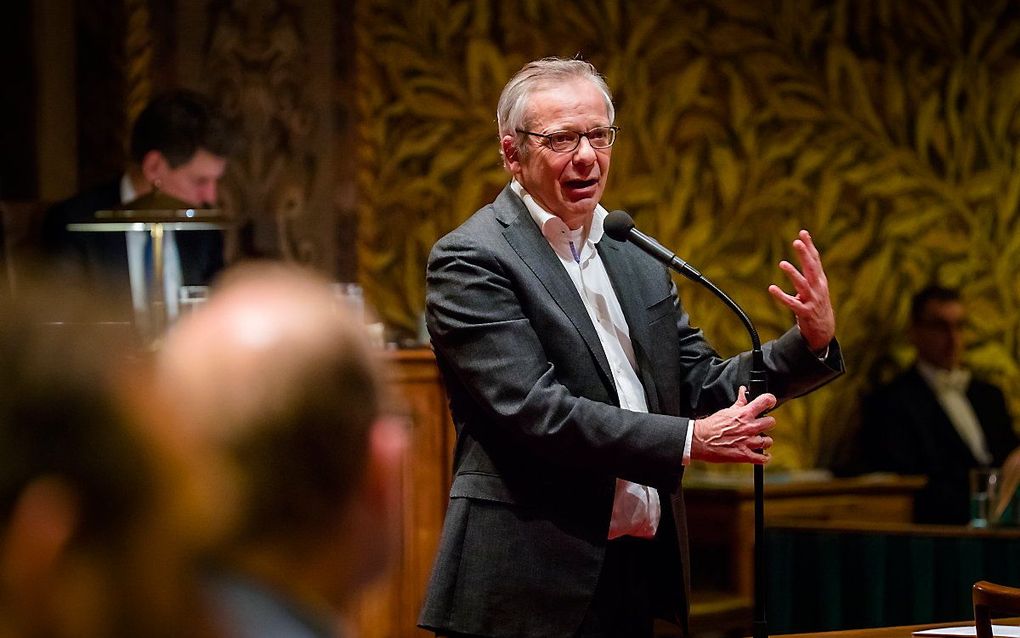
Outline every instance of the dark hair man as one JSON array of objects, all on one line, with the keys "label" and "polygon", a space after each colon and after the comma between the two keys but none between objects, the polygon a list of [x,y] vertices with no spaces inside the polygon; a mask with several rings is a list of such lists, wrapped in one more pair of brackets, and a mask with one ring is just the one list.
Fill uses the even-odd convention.
[{"label": "dark hair man", "polygon": [[458,438],[450,502],[420,624],[440,635],[521,637],[651,637],[653,616],[687,625],[687,570],[685,513],[679,483],[689,460],[767,463],[773,417],[762,416],[777,400],[809,392],[843,372],[821,258],[805,230],[794,243],[804,274],[785,261],[780,264],[797,289],[794,297],[772,285],[770,292],[796,314],[798,326],[764,347],[771,393],[748,402],[740,385],[751,367],[749,354],[723,361],[690,323],[666,270],[638,249],[603,236],[604,209],[600,206],[617,132],[609,88],[593,66],[584,61],[549,58],[526,64],[505,86],[497,108],[500,149],[512,181],[495,199],[434,246],[427,268],[427,324],[446,385]]},{"label": "dark hair man", "polygon": [[[55,261],[58,274],[83,283],[102,295],[114,294],[132,300],[135,316],[144,315],[148,302],[146,263],[147,232],[70,232],[67,224],[93,221],[96,210],[122,208],[142,197],[159,193],[167,196],[168,206],[208,207],[216,204],[219,181],[225,172],[231,141],[224,117],[204,96],[189,90],[175,90],[157,96],[146,106],[133,125],[130,148],[131,161],[121,176],[54,206],[47,214],[43,224],[44,251]],[[206,285],[223,266],[223,239],[219,230],[176,232],[169,230],[164,237],[165,246],[164,295],[172,316],[176,314],[179,287],[183,285]]]},{"label": "dark hair man", "polygon": [[966,308],[958,291],[934,285],[920,290],[912,300],[909,336],[918,353],[915,364],[865,400],[862,415],[860,446],[870,469],[928,476],[927,486],[915,496],[915,521],[923,523],[965,524],[970,520],[968,471],[978,467],[1001,466],[1019,443],[1001,389],[975,378],[964,365]]}]

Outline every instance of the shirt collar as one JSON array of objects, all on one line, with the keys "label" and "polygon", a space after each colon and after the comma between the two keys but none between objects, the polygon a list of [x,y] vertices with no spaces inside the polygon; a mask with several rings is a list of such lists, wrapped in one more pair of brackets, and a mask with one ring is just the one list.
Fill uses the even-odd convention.
[{"label": "shirt collar", "polygon": [[963,393],[967,391],[971,377],[971,372],[963,368],[958,368],[951,370],[946,370],[939,368],[919,359],[916,366],[922,377],[927,381],[929,385],[941,391],[954,390]]},{"label": "shirt collar", "polygon": [[134,188],[129,174],[125,173],[122,177],[120,183],[120,193],[121,203],[124,204],[131,202],[137,198],[137,194]]},{"label": "shirt collar", "polygon": [[[539,228],[546,239],[555,248],[562,244],[572,233],[563,220],[547,211],[514,179],[510,185],[511,189],[522,201],[528,210],[531,217]],[[602,239],[604,232],[604,220],[608,213],[600,204],[596,204],[587,239],[585,243],[594,246]]]}]

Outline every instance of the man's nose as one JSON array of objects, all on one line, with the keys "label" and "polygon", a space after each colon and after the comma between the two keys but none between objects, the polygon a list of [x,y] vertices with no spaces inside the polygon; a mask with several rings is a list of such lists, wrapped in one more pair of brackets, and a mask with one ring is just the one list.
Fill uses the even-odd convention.
[{"label": "man's nose", "polygon": [[596,156],[596,152],[586,136],[582,136],[577,147],[574,152],[574,161],[576,162],[588,164],[594,161]]}]

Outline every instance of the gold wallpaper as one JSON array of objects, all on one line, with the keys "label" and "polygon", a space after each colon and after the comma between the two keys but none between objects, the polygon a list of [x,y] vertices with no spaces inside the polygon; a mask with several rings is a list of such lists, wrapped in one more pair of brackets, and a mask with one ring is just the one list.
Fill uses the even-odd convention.
[{"label": "gold wallpaper", "polygon": [[332,237],[323,237],[316,220],[329,216],[327,211],[313,199],[324,161],[318,140],[322,132],[313,98],[314,84],[310,64],[311,43],[303,25],[312,9],[288,0],[210,0],[205,8],[207,18],[203,63],[203,83],[222,106],[244,143],[230,163],[221,193],[222,206],[238,220],[242,230],[241,247],[227,246],[230,252],[238,251],[259,256],[270,255],[320,267],[328,266],[326,242]]},{"label": "gold wallpaper", "polygon": [[[963,287],[970,310],[971,364],[1006,387],[1007,396],[1020,396],[1017,360],[1020,312],[1020,57],[1020,11],[1015,3],[953,0],[809,0],[597,1],[358,0],[356,17],[359,138],[359,263],[367,294],[388,322],[411,331],[423,305],[423,263],[432,244],[492,197],[508,179],[499,164],[494,112],[501,85],[526,61],[545,55],[582,55],[602,70],[615,94],[620,132],[604,204],[629,210],[641,228],[673,247],[746,307],[765,338],[777,336],[792,320],[765,292],[772,281],[790,289],[775,263],[792,255],[790,243],[801,226],[809,229],[823,252],[849,374],[824,390],[780,408],[773,467],[803,468],[829,456],[854,421],[858,394],[911,360],[903,335],[910,293],[932,280]],[[735,318],[707,293],[682,280],[678,285],[693,318],[724,355],[747,348],[746,337]]]}]

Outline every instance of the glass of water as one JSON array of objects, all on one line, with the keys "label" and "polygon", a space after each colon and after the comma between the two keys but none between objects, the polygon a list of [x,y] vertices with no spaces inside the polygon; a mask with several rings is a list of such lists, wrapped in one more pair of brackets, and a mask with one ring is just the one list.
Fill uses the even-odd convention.
[{"label": "glass of water", "polygon": [[985,528],[996,523],[992,513],[992,509],[998,500],[1000,477],[1000,472],[998,468],[977,468],[970,470],[970,503],[971,517],[970,526],[976,528]]}]

